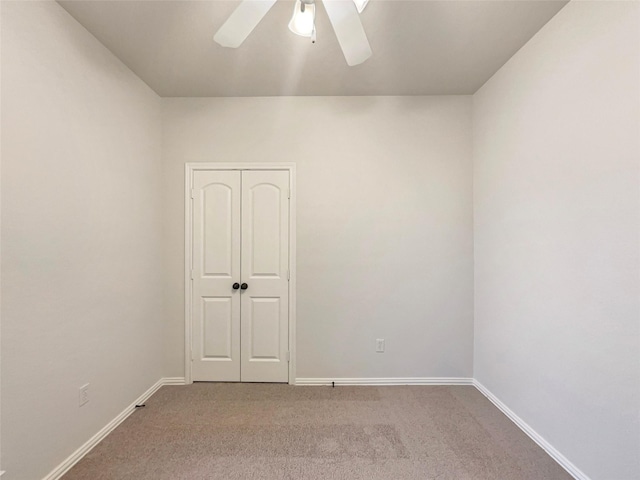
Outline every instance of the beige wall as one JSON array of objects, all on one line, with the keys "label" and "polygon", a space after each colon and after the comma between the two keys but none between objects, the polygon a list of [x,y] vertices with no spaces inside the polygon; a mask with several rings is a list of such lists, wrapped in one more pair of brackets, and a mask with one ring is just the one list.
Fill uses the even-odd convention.
[{"label": "beige wall", "polygon": [[[55,2],[2,2],[2,466],[7,472],[1,480],[39,480],[96,433],[162,376],[161,248],[160,99]],[[78,408],[78,387],[90,382],[90,403]]]},{"label": "beige wall", "polygon": [[638,2],[599,2],[575,1],[566,6],[474,96],[475,377],[590,478],[603,480],[640,478],[640,320],[639,283],[640,30]]},{"label": "beige wall", "polygon": [[[165,298],[169,317],[165,348],[166,376],[183,376],[184,354],[184,162],[295,162],[297,169],[297,377],[471,377],[472,367],[472,272],[471,97],[455,97],[305,97],[197,99],[163,99],[163,152],[165,175],[165,229],[167,270]],[[375,354],[375,338],[386,339],[386,354]]]}]

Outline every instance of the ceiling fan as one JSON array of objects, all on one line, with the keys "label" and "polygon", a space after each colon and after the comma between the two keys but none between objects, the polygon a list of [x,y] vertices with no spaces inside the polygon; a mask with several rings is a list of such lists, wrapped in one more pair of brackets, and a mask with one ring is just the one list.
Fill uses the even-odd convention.
[{"label": "ceiling fan", "polygon": [[[360,20],[359,15],[365,8],[369,0],[322,0],[326,11],[346,60],[349,66],[357,65],[368,59],[372,54],[371,48]],[[236,48],[240,46],[271,8],[277,0],[243,0],[214,36],[214,40],[219,44],[225,47]],[[310,38],[314,44],[316,38],[315,27],[316,0],[295,0],[293,15],[289,25],[290,30],[295,34]]]}]

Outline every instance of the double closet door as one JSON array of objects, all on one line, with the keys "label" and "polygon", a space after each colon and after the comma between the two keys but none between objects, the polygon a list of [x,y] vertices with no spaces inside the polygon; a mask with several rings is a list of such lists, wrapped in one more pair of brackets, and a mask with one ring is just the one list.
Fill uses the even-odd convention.
[{"label": "double closet door", "polygon": [[289,267],[289,172],[280,170],[204,170],[194,171],[192,179],[192,305],[192,379],[198,381],[288,382]]}]

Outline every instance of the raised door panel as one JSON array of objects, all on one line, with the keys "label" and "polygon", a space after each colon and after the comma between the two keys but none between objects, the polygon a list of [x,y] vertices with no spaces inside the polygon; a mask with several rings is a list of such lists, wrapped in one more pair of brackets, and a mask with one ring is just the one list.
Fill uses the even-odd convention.
[{"label": "raised door panel", "polygon": [[271,298],[255,297],[251,297],[251,308],[249,312],[244,312],[247,316],[249,338],[245,340],[250,343],[250,350],[248,359],[250,362],[279,361],[281,348],[280,342],[281,340],[280,298],[276,297]]},{"label": "raised door panel", "polygon": [[233,229],[234,225],[233,193],[230,186],[222,183],[214,183],[205,186],[202,190],[203,198],[203,206],[201,220],[203,224],[202,235],[202,276],[231,278],[233,269],[234,253],[233,249],[234,233]]},{"label": "raised door panel", "polygon": [[233,323],[233,319],[232,296],[228,297],[205,297],[201,298],[202,320],[200,336],[202,343],[202,356],[203,360],[209,360],[211,359],[232,361]]},{"label": "raised door panel", "polygon": [[280,277],[282,236],[280,219],[282,190],[271,183],[261,183],[256,185],[252,185],[248,192],[250,204],[246,210],[247,214],[250,215],[251,228],[245,233],[246,237],[247,248],[251,253],[248,278],[263,277],[276,278]]}]

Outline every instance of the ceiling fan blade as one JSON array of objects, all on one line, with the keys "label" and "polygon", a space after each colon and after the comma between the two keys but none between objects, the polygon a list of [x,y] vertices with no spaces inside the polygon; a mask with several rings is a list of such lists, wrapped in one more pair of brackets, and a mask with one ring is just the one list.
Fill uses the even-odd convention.
[{"label": "ceiling fan blade", "polygon": [[352,0],[323,0],[324,6],[334,30],[348,65],[351,66],[357,65],[368,59],[372,54],[371,49],[360,19],[356,6]]},{"label": "ceiling fan blade", "polygon": [[276,0],[243,0],[217,32],[214,36],[214,40],[219,44],[225,47],[236,48],[240,46],[258,24],[271,8],[275,4]]}]

